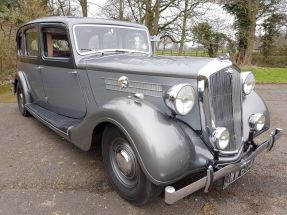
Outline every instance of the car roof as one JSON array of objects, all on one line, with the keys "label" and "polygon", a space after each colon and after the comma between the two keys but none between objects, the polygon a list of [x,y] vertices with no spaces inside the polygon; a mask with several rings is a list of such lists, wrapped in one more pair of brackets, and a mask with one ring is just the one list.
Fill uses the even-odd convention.
[{"label": "car roof", "polygon": [[98,24],[117,25],[131,27],[141,28],[143,29],[147,29],[146,26],[140,24],[129,22],[123,21],[113,20],[102,18],[82,17],[61,16],[60,16],[52,16],[48,17],[44,17],[35,19],[28,22],[22,25],[19,29],[27,25],[37,23],[45,23],[49,22],[58,23],[63,23],[69,26],[77,24]]}]

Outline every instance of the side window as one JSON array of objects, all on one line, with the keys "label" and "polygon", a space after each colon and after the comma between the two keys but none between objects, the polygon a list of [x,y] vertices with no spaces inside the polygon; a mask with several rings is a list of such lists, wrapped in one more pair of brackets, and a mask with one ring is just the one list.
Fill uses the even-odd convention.
[{"label": "side window", "polygon": [[140,31],[136,32],[134,29],[133,31],[127,32],[129,36],[124,38],[125,40],[125,47],[128,49],[144,51],[147,51],[148,47],[149,46],[145,45],[149,43],[146,40],[146,36]]},{"label": "side window", "polygon": [[52,57],[59,58],[69,58],[70,56],[70,46],[68,40],[67,34],[65,30],[66,29],[58,28],[43,28],[43,35],[44,51],[44,55],[45,57],[54,58]]},{"label": "side window", "polygon": [[18,56],[23,56],[25,55],[24,38],[22,34],[22,33],[18,36],[17,43],[17,50]]},{"label": "side window", "polygon": [[26,30],[25,34],[26,42],[26,52],[27,56],[38,56],[38,33],[36,28],[32,28],[27,30]]}]

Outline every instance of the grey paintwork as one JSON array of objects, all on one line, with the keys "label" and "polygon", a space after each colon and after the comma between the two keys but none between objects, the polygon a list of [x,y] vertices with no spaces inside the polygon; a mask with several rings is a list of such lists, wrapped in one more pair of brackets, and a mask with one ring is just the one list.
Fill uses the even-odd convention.
[{"label": "grey paintwork", "polygon": [[52,111],[68,117],[79,118],[83,118],[86,113],[86,106],[84,97],[82,89],[77,73],[73,73],[77,70],[74,69],[48,66],[43,66],[42,70],[41,68],[42,77],[44,81],[45,94],[48,99],[48,109]]},{"label": "grey paintwork", "polygon": [[[85,119],[81,126],[71,129],[71,140],[80,143],[87,143],[87,145],[81,147],[89,148],[91,140],[89,135],[82,135],[92,133],[95,126],[103,122],[109,122],[114,124],[120,128],[129,139],[133,146],[138,156],[141,165],[143,169],[154,183],[161,184],[168,183],[193,171],[203,170],[207,160],[212,158],[211,154],[200,138],[198,138],[193,141],[189,139],[183,129],[184,125],[177,120],[171,118],[146,100],[138,104],[134,99],[130,99],[126,97],[119,97],[111,100],[100,108],[93,114]],[[196,136],[192,129],[189,128],[189,132]]]},{"label": "grey paintwork", "polygon": [[[149,54],[111,54],[103,56],[98,54],[81,56],[73,49],[73,61],[67,67],[67,62],[55,62],[55,66],[42,56],[33,61],[26,57],[19,57],[19,69],[15,81],[21,84],[28,102],[36,102],[40,105],[59,114],[75,118],[82,118],[81,123],[68,129],[67,135],[47,123],[50,128],[83,150],[89,150],[93,140],[94,131],[100,130],[105,123],[111,123],[119,127],[129,139],[136,153],[142,169],[153,183],[160,185],[169,184],[189,174],[205,170],[207,165],[213,158],[213,152],[202,140],[199,135],[201,128],[199,108],[198,103],[188,115],[184,116],[171,117],[171,112],[166,106],[162,98],[151,96],[146,96],[139,104],[132,95],[128,98],[128,92],[115,91],[106,89],[105,79],[109,78],[117,80],[121,76],[128,76],[129,80],[156,84],[161,85],[164,91],[176,84],[189,82],[196,90],[198,73],[204,71],[215,72],[232,65],[230,61],[211,58],[160,57]],[[72,48],[75,44],[72,34],[72,28],[74,24],[88,23],[107,24],[145,28],[144,26],[130,23],[99,19],[67,18],[50,17],[33,21],[22,26],[20,32],[31,24],[40,23],[65,25],[69,32]],[[249,130],[248,119],[251,113],[264,112],[267,119],[266,131],[269,127],[269,114],[265,104],[257,94],[254,92],[244,98],[243,103],[243,139],[247,140]],[[242,157],[240,153],[234,156],[222,158],[222,162],[234,162]],[[43,67],[38,71],[33,70],[39,66]],[[74,70],[77,74],[71,74]]]}]

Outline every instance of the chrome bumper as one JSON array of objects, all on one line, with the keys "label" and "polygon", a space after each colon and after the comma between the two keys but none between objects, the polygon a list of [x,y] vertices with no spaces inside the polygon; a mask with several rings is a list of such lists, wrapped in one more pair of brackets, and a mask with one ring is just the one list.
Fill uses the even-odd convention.
[{"label": "chrome bumper", "polygon": [[171,186],[165,187],[165,202],[168,204],[172,204],[181,199],[203,188],[206,193],[209,189],[211,187],[213,182],[224,177],[225,176],[230,173],[238,170],[250,160],[254,158],[259,154],[265,150],[271,150],[276,140],[279,139],[282,134],[282,129],[277,128],[270,134],[270,139],[266,141],[259,145],[253,150],[248,151],[242,158],[240,162],[227,165],[223,167],[216,171],[213,171],[213,167],[211,166],[208,167],[206,176],[178,190]]}]

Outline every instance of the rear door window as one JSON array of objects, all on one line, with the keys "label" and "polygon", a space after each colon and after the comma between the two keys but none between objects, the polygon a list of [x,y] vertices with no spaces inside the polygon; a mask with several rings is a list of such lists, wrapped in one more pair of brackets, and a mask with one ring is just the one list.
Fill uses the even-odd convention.
[{"label": "rear door window", "polygon": [[48,27],[50,28],[43,28],[42,32],[43,32],[44,55],[45,57],[52,58],[70,58],[70,47],[66,30],[63,28],[54,28]]}]

